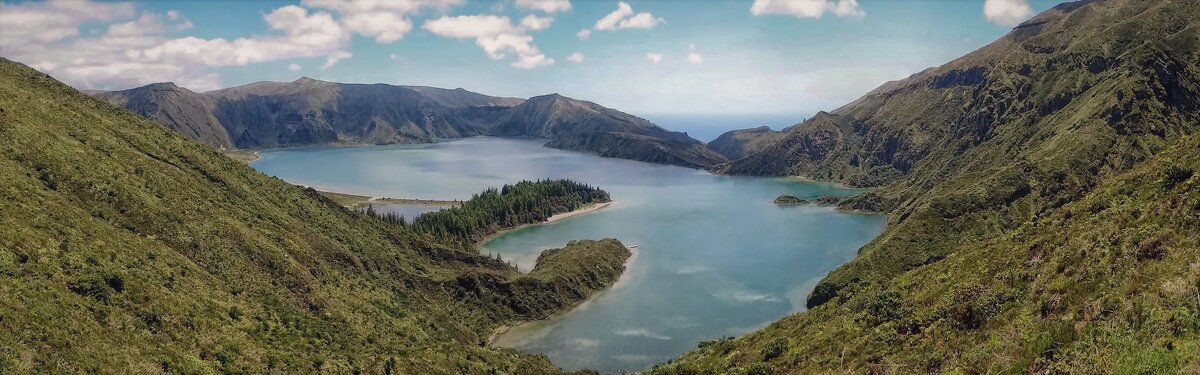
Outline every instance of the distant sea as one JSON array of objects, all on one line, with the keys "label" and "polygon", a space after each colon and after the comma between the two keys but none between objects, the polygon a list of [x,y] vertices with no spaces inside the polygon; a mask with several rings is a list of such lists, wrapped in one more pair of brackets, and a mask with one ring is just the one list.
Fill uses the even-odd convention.
[{"label": "distant sea", "polygon": [[766,125],[772,129],[777,130],[796,124],[813,115],[809,113],[794,113],[792,114],[645,114],[637,115],[669,130],[686,132],[693,138],[706,142],[711,141],[725,132],[732,130],[750,128]]}]

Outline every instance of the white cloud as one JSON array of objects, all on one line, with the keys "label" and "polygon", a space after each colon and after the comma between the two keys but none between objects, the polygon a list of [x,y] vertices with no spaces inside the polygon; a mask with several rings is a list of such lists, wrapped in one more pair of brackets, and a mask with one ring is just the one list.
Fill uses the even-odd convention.
[{"label": "white cloud", "polygon": [[649,61],[653,64],[657,64],[660,63],[664,56],[664,54],[662,53],[647,53],[646,56]]},{"label": "white cloud", "polygon": [[689,52],[687,56],[687,61],[692,64],[699,64],[703,62],[702,56],[697,52],[694,44],[689,45]]},{"label": "white cloud", "polygon": [[538,17],[533,15],[529,15],[521,19],[520,24],[523,27],[529,30],[542,30],[550,27],[554,20],[554,18],[550,17]]},{"label": "white cloud", "polygon": [[986,0],[983,11],[985,16],[989,21],[1001,26],[1013,27],[1035,15],[1034,11],[1029,5],[1026,0]]},{"label": "white cloud", "polygon": [[439,36],[462,39],[485,37],[508,33],[514,34],[519,32],[518,28],[512,24],[508,17],[493,15],[466,15],[462,16],[445,16],[424,22],[423,28]]},{"label": "white cloud", "polygon": [[516,61],[511,64],[511,66],[521,69],[534,69],[545,66],[552,65],[555,61],[553,58],[548,58],[543,54],[536,54],[534,55],[520,55]]},{"label": "white cloud", "polygon": [[620,2],[617,9],[595,22],[594,30],[611,30],[628,28],[649,29],[666,22],[664,19],[655,17],[650,12],[635,13],[631,6],[625,2]]},{"label": "white cloud", "polygon": [[351,52],[345,51],[336,51],[328,55],[326,62],[319,68],[323,70],[330,68],[335,65],[341,60],[350,58],[353,56]]},{"label": "white cloud", "polygon": [[566,59],[571,62],[575,63],[579,63],[583,61],[585,57],[582,53],[578,52],[575,52],[569,55],[568,55]]},{"label": "white cloud", "polygon": [[[349,34],[329,13],[309,11],[297,6],[280,7],[262,17],[269,30],[267,34],[229,40],[224,38],[206,39],[189,36],[170,36],[191,27],[191,23],[177,10],[164,13],[141,12],[133,5],[125,3],[95,3],[87,1],[55,1],[0,5],[0,51],[5,57],[26,63],[79,88],[116,89],[142,85],[154,82],[171,81],[194,90],[203,91],[220,88],[219,76],[210,70],[215,67],[242,65],[304,57],[330,56],[348,45]],[[81,35],[80,30],[99,23],[103,26],[87,36]]]},{"label": "white cloud", "polygon": [[393,13],[382,12],[378,13],[357,13],[342,17],[342,22],[348,30],[365,36],[372,37],[379,43],[389,43],[400,39],[412,29],[412,22],[403,16]]},{"label": "white cloud", "polygon": [[517,59],[510,65],[522,69],[533,69],[554,64],[554,59],[546,57],[537,47],[533,46],[533,37],[527,34],[527,31],[536,30],[549,25],[550,20],[526,17],[519,25],[514,25],[508,17],[493,15],[464,15],[462,16],[445,16],[424,22],[423,28],[436,35],[459,39],[475,39],[476,45],[483,49],[490,59],[497,60],[505,59],[508,53],[517,54]]},{"label": "white cloud", "polygon": [[307,7],[320,8],[336,11],[341,14],[376,12],[396,12],[404,14],[409,14],[417,12],[424,8],[432,8],[443,10],[462,4],[464,0],[302,0],[300,4]]},{"label": "white cloud", "polygon": [[506,53],[516,53],[520,56],[529,56],[538,54],[540,52],[532,45],[533,37],[528,35],[504,33],[491,36],[484,36],[476,39],[476,44],[481,47],[490,58],[494,60],[499,60],[505,58]]},{"label": "white cloud", "polygon": [[152,34],[163,33],[169,31],[181,31],[192,27],[191,23],[185,21],[169,26],[163,23],[160,16],[153,13],[144,13],[136,19],[131,21],[109,25],[106,30],[108,36],[115,37],[134,37],[146,34]]},{"label": "white cloud", "polygon": [[618,23],[617,28],[626,28],[649,29],[666,22],[664,18],[655,18],[651,13],[640,13],[629,18],[622,20]]},{"label": "white cloud", "polygon": [[302,70],[302,66],[298,64],[294,63],[292,63],[288,65],[288,70],[291,71],[297,71]]},{"label": "white cloud", "polygon": [[380,43],[390,43],[403,38],[412,28],[412,23],[408,16],[427,8],[443,10],[462,4],[464,0],[302,0],[301,4],[306,7],[324,9],[336,12],[340,17],[339,21],[344,28],[354,33],[364,36],[373,38]]},{"label": "white cloud", "polygon": [[609,30],[614,29],[618,22],[624,18],[634,14],[632,7],[627,3],[621,1],[618,5],[618,9],[596,21],[594,28],[597,30]]},{"label": "white cloud", "polygon": [[329,13],[319,12],[308,14],[306,9],[295,6],[285,6],[263,16],[270,29],[285,33],[283,37],[243,37],[231,41],[222,38],[208,39],[189,37],[168,40],[156,46],[140,51],[131,51],[125,54],[147,60],[181,64],[192,63],[215,67],[219,66],[240,65],[298,57],[311,57],[336,53],[349,40],[349,33],[338,24]]},{"label": "white cloud", "polygon": [[828,12],[840,17],[862,18],[866,15],[859,6],[856,0],[755,0],[750,9],[752,15],[766,15],[770,14],[794,16],[798,18],[820,18]]},{"label": "white cloud", "polygon": [[135,17],[136,9],[131,3],[111,3],[60,1],[49,1],[12,4],[0,2],[0,30],[0,46],[4,46],[7,55],[7,47],[15,43],[27,43],[32,42],[45,43],[58,41],[79,36],[79,26],[85,23],[94,22],[106,22]]},{"label": "white cloud", "polygon": [[591,33],[591,29],[583,29],[576,33],[577,37],[582,40],[586,40],[590,37]]},{"label": "white cloud", "polygon": [[533,10],[538,10],[547,13],[553,13],[561,11],[565,11],[571,9],[571,4],[569,0],[516,0],[515,5],[521,8]]},{"label": "white cloud", "polygon": [[399,58],[399,56],[395,54],[389,54],[389,59],[395,61],[397,61]]}]

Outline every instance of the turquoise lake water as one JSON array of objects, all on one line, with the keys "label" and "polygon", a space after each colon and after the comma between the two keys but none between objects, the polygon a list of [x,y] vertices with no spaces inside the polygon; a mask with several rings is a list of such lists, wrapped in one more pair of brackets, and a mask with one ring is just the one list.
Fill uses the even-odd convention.
[{"label": "turquoise lake water", "polygon": [[363,195],[444,200],[465,199],[484,189],[525,179],[568,178],[599,186],[608,191],[616,202],[603,210],[544,225],[531,226],[505,234],[481,246],[484,253],[498,253],[527,272],[543,249],[559,247],[574,239],[616,238],[629,246],[639,246],[629,268],[615,286],[569,312],[549,320],[515,327],[499,337],[495,344],[548,355],[555,364],[568,370],[591,368],[608,374],[642,370],[695,348],[699,341],[743,334],[803,309],[805,297],[822,275],[853,258],[858,249],[884,230],[884,216],[839,212],[825,206],[777,207],[771,200],[783,193],[805,198],[855,193],[833,185],[780,178],[717,176],[698,170],[615,159],[541,147],[545,140],[470,138],[437,144],[294,149],[263,152],[252,167],[299,185]]}]

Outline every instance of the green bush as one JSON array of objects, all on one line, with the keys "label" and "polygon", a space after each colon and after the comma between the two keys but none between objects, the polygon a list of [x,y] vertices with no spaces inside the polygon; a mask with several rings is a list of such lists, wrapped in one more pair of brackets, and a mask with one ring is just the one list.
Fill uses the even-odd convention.
[{"label": "green bush", "polygon": [[1160,179],[1159,178],[1160,187],[1164,190],[1169,190],[1179,183],[1187,180],[1194,174],[1193,170],[1180,166],[1169,159],[1168,159],[1163,162]]},{"label": "green bush", "polygon": [[789,344],[788,339],[784,337],[777,337],[771,341],[763,348],[762,353],[765,362],[778,357],[787,351]]}]

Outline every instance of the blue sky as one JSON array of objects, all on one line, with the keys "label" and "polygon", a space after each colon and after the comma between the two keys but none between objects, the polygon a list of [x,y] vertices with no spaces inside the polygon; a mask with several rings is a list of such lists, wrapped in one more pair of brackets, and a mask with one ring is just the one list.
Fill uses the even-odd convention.
[{"label": "blue sky", "polygon": [[[769,114],[808,113],[836,108],[884,82],[943,63],[982,46],[1007,32],[1014,24],[1056,4],[1048,1],[1000,0],[985,0],[883,1],[861,0],[626,1],[627,12],[615,16],[612,28],[598,27],[597,21],[622,7],[618,1],[555,1],[530,5],[523,0],[466,1],[460,0],[403,0],[371,5],[372,1],[299,0],[295,1],[158,1],[126,3],[4,3],[0,8],[0,55],[35,66],[80,88],[117,89],[168,79],[198,91],[264,80],[290,81],[302,76],[341,82],[382,83],[462,88],[491,95],[526,97],[556,92],[638,114]],[[592,30],[586,40],[576,35],[583,29]],[[567,58],[576,52],[583,57],[578,63]],[[537,18],[524,26],[520,20],[531,15]],[[44,16],[50,22],[27,23]]]}]

